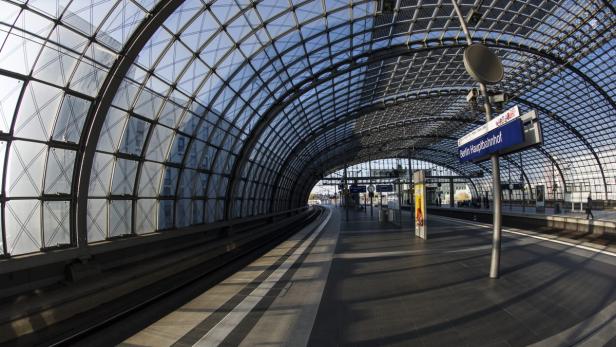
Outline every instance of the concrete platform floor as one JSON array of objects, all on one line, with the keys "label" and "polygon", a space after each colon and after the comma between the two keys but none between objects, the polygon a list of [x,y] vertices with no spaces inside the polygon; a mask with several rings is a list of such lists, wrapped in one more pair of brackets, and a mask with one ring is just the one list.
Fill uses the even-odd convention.
[{"label": "concrete platform floor", "polygon": [[429,218],[428,241],[415,238],[409,230],[402,230],[391,224],[380,224],[365,213],[352,213],[346,223],[341,209],[333,209],[326,226],[319,228],[315,225],[300,232],[244,269],[124,341],[124,346],[212,346],[216,345],[277,346],[460,346],[616,346],[616,254],[578,248],[571,244],[549,241],[518,234],[504,233],[501,279],[488,279],[491,236],[488,229],[474,223],[437,217]]}]

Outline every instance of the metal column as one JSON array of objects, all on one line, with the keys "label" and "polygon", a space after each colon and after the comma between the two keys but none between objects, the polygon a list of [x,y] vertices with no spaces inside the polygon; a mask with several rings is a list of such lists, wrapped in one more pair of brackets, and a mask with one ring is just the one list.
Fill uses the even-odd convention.
[{"label": "metal column", "polygon": [[334,197],[335,207],[338,207],[338,202],[340,195],[338,193],[338,187],[336,184],[335,189],[335,193]]},{"label": "metal column", "polygon": [[520,161],[520,170],[521,172],[520,177],[520,181],[522,185],[522,211],[525,212],[526,200],[525,191],[524,174],[523,163],[522,152],[519,153]]},{"label": "metal column", "polygon": [[506,159],[507,159],[508,175],[508,183],[509,203],[509,208],[511,212],[512,210],[513,203],[512,200],[512,190],[511,171],[511,163],[510,156],[507,156]]},{"label": "metal column", "polygon": [[349,220],[349,205],[348,196],[347,191],[348,193],[347,171],[347,167],[345,164],[343,174],[343,190],[342,194],[344,197],[344,203],[346,218],[347,223]]},{"label": "metal column", "polygon": [[[496,154],[490,155],[492,167],[493,189],[493,202],[494,206],[493,223],[493,234],[492,249],[490,269],[490,278],[499,278],[500,260],[502,212],[501,189],[499,159]],[[452,4],[457,15],[468,45],[472,45],[472,40],[463,15],[456,0],[451,0]],[[484,100],[485,116],[487,122],[491,120],[492,114],[490,102],[486,87],[484,83],[478,82],[481,94]]]},{"label": "metal column", "polygon": [[454,198],[454,182],[453,178],[449,178],[449,201],[450,199],[449,203],[450,207],[454,207],[455,203]]},{"label": "metal column", "polygon": [[414,202],[413,189],[413,179],[412,160],[412,156],[410,148],[409,151],[408,155],[409,177],[409,198],[410,226],[411,230],[414,230],[415,225],[414,224],[414,210],[413,206]]},{"label": "metal column", "polygon": [[[371,212],[370,214],[371,220],[373,217],[373,199],[374,193],[369,193],[370,197],[371,208]],[[372,185],[372,179],[371,162],[369,158],[369,173],[370,181],[369,185]]]}]

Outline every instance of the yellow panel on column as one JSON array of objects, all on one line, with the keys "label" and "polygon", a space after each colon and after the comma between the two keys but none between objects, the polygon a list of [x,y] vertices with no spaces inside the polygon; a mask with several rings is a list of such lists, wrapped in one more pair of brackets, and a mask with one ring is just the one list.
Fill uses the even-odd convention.
[{"label": "yellow panel on column", "polygon": [[425,171],[422,170],[414,172],[413,176],[414,188],[414,199],[415,231],[415,235],[423,239],[427,239],[427,220],[426,197],[425,175]]}]

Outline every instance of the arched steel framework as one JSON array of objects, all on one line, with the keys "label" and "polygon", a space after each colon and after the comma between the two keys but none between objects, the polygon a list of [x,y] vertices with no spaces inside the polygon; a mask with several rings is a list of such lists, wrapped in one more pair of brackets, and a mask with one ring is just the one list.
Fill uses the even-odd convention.
[{"label": "arched steel framework", "polygon": [[[388,170],[400,168],[404,170],[408,169],[409,158],[392,158],[364,161],[347,165],[346,166],[349,173],[348,179],[352,182],[356,176],[364,177],[371,176],[369,173],[370,168],[380,170]],[[412,164],[414,169],[432,170],[433,175],[440,175],[451,176],[460,175],[460,179],[456,179],[458,184],[462,179],[470,186],[475,196],[479,196],[479,192],[473,180],[451,167],[443,166],[432,161],[423,159],[412,159]],[[326,179],[330,181],[342,180],[343,176],[343,168],[338,168],[323,174],[318,180]],[[391,181],[391,178],[381,178],[382,181]],[[407,177],[400,177],[404,182]],[[306,187],[301,190],[306,192]],[[377,185],[379,182],[375,182]]]},{"label": "arched steel framework", "polygon": [[[359,69],[376,61],[385,60],[413,54],[418,52],[452,48],[463,48],[466,44],[457,40],[445,40],[430,40],[418,43],[384,49],[344,60],[316,75],[310,76],[296,85],[305,86],[300,89],[292,89],[279,97],[279,98],[260,120],[253,132],[244,145],[241,153],[244,153],[236,163],[227,195],[233,195],[242,169],[246,163],[259,138],[276,116],[279,116],[283,109],[312,89],[323,83],[333,80],[338,76],[344,75],[355,69]],[[483,40],[484,44],[493,48],[510,50],[528,53],[546,59],[552,63],[570,70],[592,86],[616,110],[616,105],[613,100],[604,89],[576,67],[549,53],[519,44],[503,43],[488,38]],[[467,87],[457,91],[461,94],[469,92]],[[384,106],[366,106],[370,109]],[[343,66],[348,66],[347,70],[339,68]],[[362,113],[355,111],[353,115]],[[394,100],[399,96],[393,96]],[[447,93],[452,91],[443,91]]]},{"label": "arched steel framework", "polygon": [[[464,71],[461,54],[465,42],[449,0],[399,2],[393,14],[377,14],[374,1],[295,0],[273,1],[203,0],[159,0],[57,1],[1,0],[0,45],[0,190],[0,256],[10,256],[67,247],[87,258],[91,245],[121,237],[173,230],[291,208],[303,204],[315,169],[326,173],[341,164],[381,156],[399,156],[413,146],[417,155],[460,172],[490,171],[486,165],[462,164],[454,159],[453,139],[477,126],[480,115],[472,115],[463,97],[474,84]],[[506,78],[492,90],[504,92],[525,111],[532,108],[540,112],[545,131],[545,146],[524,153],[524,173],[512,157],[502,161],[517,174],[523,174],[529,185],[556,181],[550,167],[558,170],[560,187],[588,191],[605,200],[616,200],[616,160],[614,127],[604,125],[616,122],[616,111],[612,61],[616,44],[615,8],[610,1],[488,1],[482,2],[483,18],[471,28],[473,38],[495,49],[505,64]],[[462,0],[461,7],[464,12],[477,5],[475,0]],[[374,148],[385,143],[390,149],[376,153]],[[375,134],[398,141],[374,141]],[[480,190],[488,183],[474,180]]]}]

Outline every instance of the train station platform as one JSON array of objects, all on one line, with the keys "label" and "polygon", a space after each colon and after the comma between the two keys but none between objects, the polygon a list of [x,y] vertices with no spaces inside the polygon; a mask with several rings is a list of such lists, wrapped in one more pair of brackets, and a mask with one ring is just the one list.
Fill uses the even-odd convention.
[{"label": "train station platform", "polygon": [[[567,208],[562,208],[557,212],[553,207],[546,207],[543,211],[539,211],[533,206],[529,206],[511,205],[505,201],[502,207],[502,212],[506,214],[521,214],[533,216],[565,216],[583,219],[587,219],[587,216],[584,210],[580,210],[579,204],[576,204],[576,209],[574,210],[567,206]],[[616,210],[611,208],[609,209],[592,209],[593,219],[595,220],[616,221]],[[489,208],[480,208],[462,207],[467,210],[473,210],[483,212],[493,212],[493,205]],[[449,208],[458,209],[459,207],[450,207],[444,204],[438,208]]]},{"label": "train station platform", "polygon": [[616,254],[613,249],[593,249],[564,240],[550,240],[522,232],[504,233],[501,277],[496,280],[488,278],[491,235],[486,225],[436,216],[429,219],[429,240],[414,238],[410,231],[388,223],[382,224],[368,214],[351,212],[348,223],[342,209],[331,208],[320,219],[245,268],[127,338],[120,344],[126,346],[205,346],[218,345],[273,346],[277,345],[310,346],[560,346],[578,345],[589,346],[616,345]]}]

